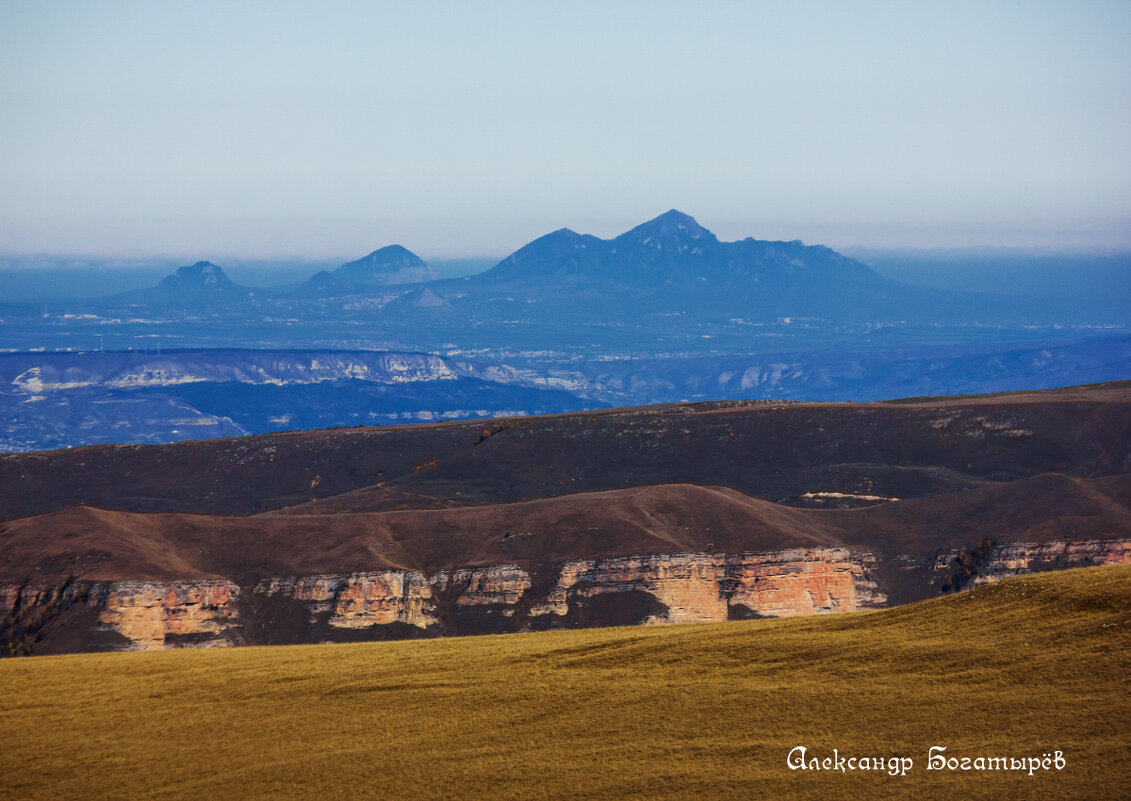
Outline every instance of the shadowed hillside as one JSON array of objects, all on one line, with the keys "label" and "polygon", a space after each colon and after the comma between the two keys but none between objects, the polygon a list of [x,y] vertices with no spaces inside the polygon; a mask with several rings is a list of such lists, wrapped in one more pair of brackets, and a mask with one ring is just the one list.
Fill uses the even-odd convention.
[{"label": "shadowed hillside", "polygon": [[151,446],[95,446],[69,450],[0,456],[0,520],[81,504],[139,511],[183,511],[218,514],[250,514],[361,490],[365,493],[326,509],[362,510],[494,503],[662,483],[685,483],[726,486],[760,498],[787,501],[818,492],[905,498],[967,490],[991,482],[1010,481],[1049,472],[1089,478],[1131,471],[1131,389],[1100,386],[964,399],[937,399],[901,404],[786,404],[767,402],[692,403],[501,420],[311,431]]},{"label": "shadowed hillside", "polygon": [[369,571],[402,568],[425,571],[508,564],[530,571],[569,560],[694,552],[734,553],[817,546],[856,545],[892,555],[962,546],[986,538],[1033,543],[1127,537],[1131,531],[1131,475],[1085,480],[1046,475],[1002,485],[990,485],[953,496],[931,497],[853,509],[827,510],[794,508],[756,499],[729,489],[688,485],[659,485],[502,504],[440,509],[326,514],[264,514],[244,517],[122,512],[79,507],[0,524],[0,538],[7,558],[0,566],[0,584],[74,577],[92,581],[234,578]]}]

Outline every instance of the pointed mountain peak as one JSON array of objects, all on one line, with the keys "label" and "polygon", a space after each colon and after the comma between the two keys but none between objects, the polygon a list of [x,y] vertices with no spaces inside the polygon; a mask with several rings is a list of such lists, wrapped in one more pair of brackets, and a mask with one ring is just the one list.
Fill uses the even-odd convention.
[{"label": "pointed mountain peak", "polygon": [[675,225],[675,226],[706,231],[692,216],[673,208],[651,220],[649,223],[654,224]]},{"label": "pointed mountain peak", "polygon": [[616,238],[616,241],[649,244],[653,242],[675,241],[689,243],[693,240],[706,240],[712,242],[718,241],[713,233],[699,224],[694,218],[675,209],[671,209],[653,219],[641,224]]}]

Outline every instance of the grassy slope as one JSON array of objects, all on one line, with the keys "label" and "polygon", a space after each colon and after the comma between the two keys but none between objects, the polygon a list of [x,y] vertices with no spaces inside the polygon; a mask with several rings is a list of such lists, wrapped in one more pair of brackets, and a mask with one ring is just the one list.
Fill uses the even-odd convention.
[{"label": "grassy slope", "polygon": [[[41,657],[0,662],[0,796],[19,798],[403,798],[502,799],[943,798],[1114,798],[1126,791],[1126,770],[1131,763],[1131,565],[1023,577],[943,599],[877,612],[785,620],[761,620],[708,625],[576,631],[394,643]],[[1028,777],[1021,773],[926,773],[927,747],[947,744],[949,754],[1030,756],[1059,748],[1069,763],[1065,771]],[[798,745],[865,755],[911,754],[916,763],[910,776],[789,772],[786,752]]]}]

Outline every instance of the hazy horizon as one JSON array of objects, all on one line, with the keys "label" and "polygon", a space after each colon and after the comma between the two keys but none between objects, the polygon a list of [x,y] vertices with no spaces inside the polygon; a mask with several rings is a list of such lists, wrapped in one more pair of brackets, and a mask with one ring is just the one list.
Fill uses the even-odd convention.
[{"label": "hazy horizon", "polygon": [[[559,225],[547,228],[525,240],[493,252],[463,248],[457,244],[440,251],[419,250],[404,238],[372,243],[359,250],[347,251],[340,247],[331,247],[323,252],[262,254],[235,249],[205,252],[201,249],[170,250],[133,248],[110,249],[38,250],[0,249],[0,268],[21,269],[38,260],[45,262],[96,262],[105,266],[128,267],[148,262],[159,263],[174,262],[184,265],[208,260],[222,266],[225,261],[243,264],[301,264],[339,266],[390,245],[401,245],[429,263],[448,263],[464,261],[502,260],[531,242],[555,230],[573,226]],[[1121,245],[1020,245],[973,243],[954,245],[836,243],[800,237],[773,237],[748,234],[727,236],[696,218],[698,222],[723,241],[736,241],[752,236],[756,239],[772,241],[801,241],[806,245],[822,245],[856,258],[871,254],[893,255],[902,253],[915,256],[950,255],[961,258],[999,254],[1010,256],[1032,255],[1037,258],[1054,257],[1100,257],[1121,256],[1131,253],[1131,241]],[[611,239],[646,221],[642,219],[624,224],[623,228],[600,234],[581,228],[573,228],[579,233]]]},{"label": "hazy horizon", "polygon": [[[972,247],[964,248],[844,248],[841,252],[866,264],[882,276],[908,284],[941,289],[965,289],[1006,294],[1105,299],[1131,296],[1131,250]],[[107,257],[94,254],[0,254],[0,276],[6,300],[13,302],[48,301],[89,298],[124,290],[149,288],[181,266],[204,260],[218,264],[234,282],[254,288],[275,288],[303,283],[320,270],[333,270],[363,254],[344,257],[254,259],[208,255],[198,257],[165,255],[133,258]],[[459,278],[491,269],[502,260],[500,256],[434,257],[419,253],[431,266],[437,279]]]},{"label": "hazy horizon", "polygon": [[9,2],[0,11],[0,125],[0,251],[258,259],[347,258],[396,241],[429,258],[500,256],[560,226],[608,238],[673,206],[693,215],[722,239],[799,239],[836,248],[1002,246],[1101,249],[1131,248],[1131,156],[1128,149],[1131,5],[1096,0],[1082,3],[707,3],[556,4],[550,7],[508,2],[442,8],[394,3],[248,6],[205,2],[192,4]]},{"label": "hazy horizon", "polygon": [[[336,267],[390,245],[402,245],[430,264],[466,261],[502,260],[535,239],[557,229],[547,229],[541,233],[508,249],[494,252],[464,250],[457,247],[439,252],[420,251],[403,241],[395,239],[371,245],[362,251],[347,252],[339,248],[322,253],[298,253],[260,254],[237,251],[223,252],[172,251],[128,249],[114,250],[0,250],[0,269],[34,269],[36,260],[53,265],[69,260],[76,263],[95,262],[102,266],[128,268],[149,263],[186,265],[201,261],[210,261],[221,266],[226,262],[242,264],[304,264]],[[854,244],[842,245],[796,237],[756,237],[773,241],[792,241],[800,238],[806,245],[822,245],[854,258],[862,259],[871,254],[923,256],[953,256],[962,258],[991,255],[1049,257],[1110,257],[1131,254],[1131,243],[1105,246],[1003,245],[973,243],[964,245],[884,245]],[[721,240],[730,241],[747,238],[743,236],[729,237],[719,236]],[[608,240],[623,231],[599,237]],[[584,235],[593,232],[579,229]]]}]

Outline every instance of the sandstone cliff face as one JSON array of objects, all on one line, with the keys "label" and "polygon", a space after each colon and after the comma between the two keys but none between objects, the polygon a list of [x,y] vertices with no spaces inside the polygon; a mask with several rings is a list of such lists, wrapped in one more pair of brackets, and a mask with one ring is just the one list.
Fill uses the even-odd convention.
[{"label": "sandstone cliff face", "polygon": [[[142,650],[175,647],[205,647],[278,641],[262,636],[274,626],[291,625],[297,633],[293,642],[422,634],[458,634],[568,626],[705,622],[757,616],[781,617],[861,610],[885,605],[890,593],[880,579],[880,560],[875,553],[852,547],[813,547],[733,554],[677,553],[562,562],[538,582],[521,566],[510,564],[443,570],[429,577],[418,571],[402,570],[271,578],[243,587],[226,580],[67,582],[61,585],[0,587],[1,640],[9,653],[28,653],[69,616],[87,629],[81,645],[66,650],[99,649]],[[979,544],[929,555],[896,557],[897,573],[915,578],[919,598],[1027,572],[1099,564],[1131,562],[1131,539],[1070,542]]]},{"label": "sandstone cliff face", "polygon": [[502,605],[512,608],[530,588],[531,580],[528,573],[516,565],[498,565],[490,567],[437,572],[430,580],[433,589],[438,593],[448,593],[454,595],[455,604],[460,607]]},{"label": "sandstone cliff face", "polygon": [[116,582],[98,587],[88,594],[88,604],[100,607],[99,624],[128,639],[137,650],[158,649],[181,642],[195,646],[232,644],[228,632],[239,623],[236,605],[241,589],[229,581],[203,581],[199,582]]},{"label": "sandstone cliff face", "polygon": [[727,558],[727,579],[734,584],[729,598],[732,606],[741,605],[761,616],[782,617],[845,611],[855,611],[883,606],[888,599],[875,578],[877,559],[874,554],[860,549],[846,548],[810,548],[741,555]]},{"label": "sandstone cliff face", "polygon": [[562,565],[558,582],[545,601],[531,610],[534,616],[553,614],[565,617],[569,612],[569,602],[590,600],[603,595],[637,592],[649,595],[667,610],[658,608],[640,622],[647,623],[678,622],[707,622],[727,619],[727,602],[720,590],[719,580],[722,575],[723,556],[700,553],[617,558],[598,561],[569,562]]},{"label": "sandstone cliff face", "polygon": [[556,586],[529,613],[535,618],[553,615],[564,617],[570,613],[570,602],[608,594],[643,592],[653,597],[663,608],[641,622],[650,623],[710,622],[750,616],[792,616],[838,611],[853,611],[882,605],[886,599],[871,574],[877,561],[874,555],[855,548],[799,548],[767,552],[730,555],[697,553],[629,557],[596,561],[575,561],[562,564]]},{"label": "sandstone cliff face", "polygon": [[431,591],[423,574],[417,571],[395,571],[390,571],[268,579],[257,583],[253,592],[270,597],[278,596],[306,603],[310,616],[329,614],[328,625],[342,629],[361,629],[377,625],[403,623],[425,628],[437,622],[431,611]]},{"label": "sandstone cliff face", "polygon": [[961,588],[983,584],[1024,573],[1095,565],[1131,563],[1131,540],[1053,541],[1042,543],[1015,542],[996,545],[987,541],[972,549],[953,549],[940,552],[934,562],[934,572],[943,577],[941,583],[944,589]]},{"label": "sandstone cliff face", "polygon": [[108,646],[120,649],[136,650],[237,644],[240,622],[237,604],[241,591],[236,584],[222,580],[172,581],[66,582],[62,585],[9,586],[0,589],[4,624],[0,637],[10,652],[34,650],[33,643],[42,638],[54,622],[69,617],[82,619],[89,627],[86,644],[99,651]]}]

